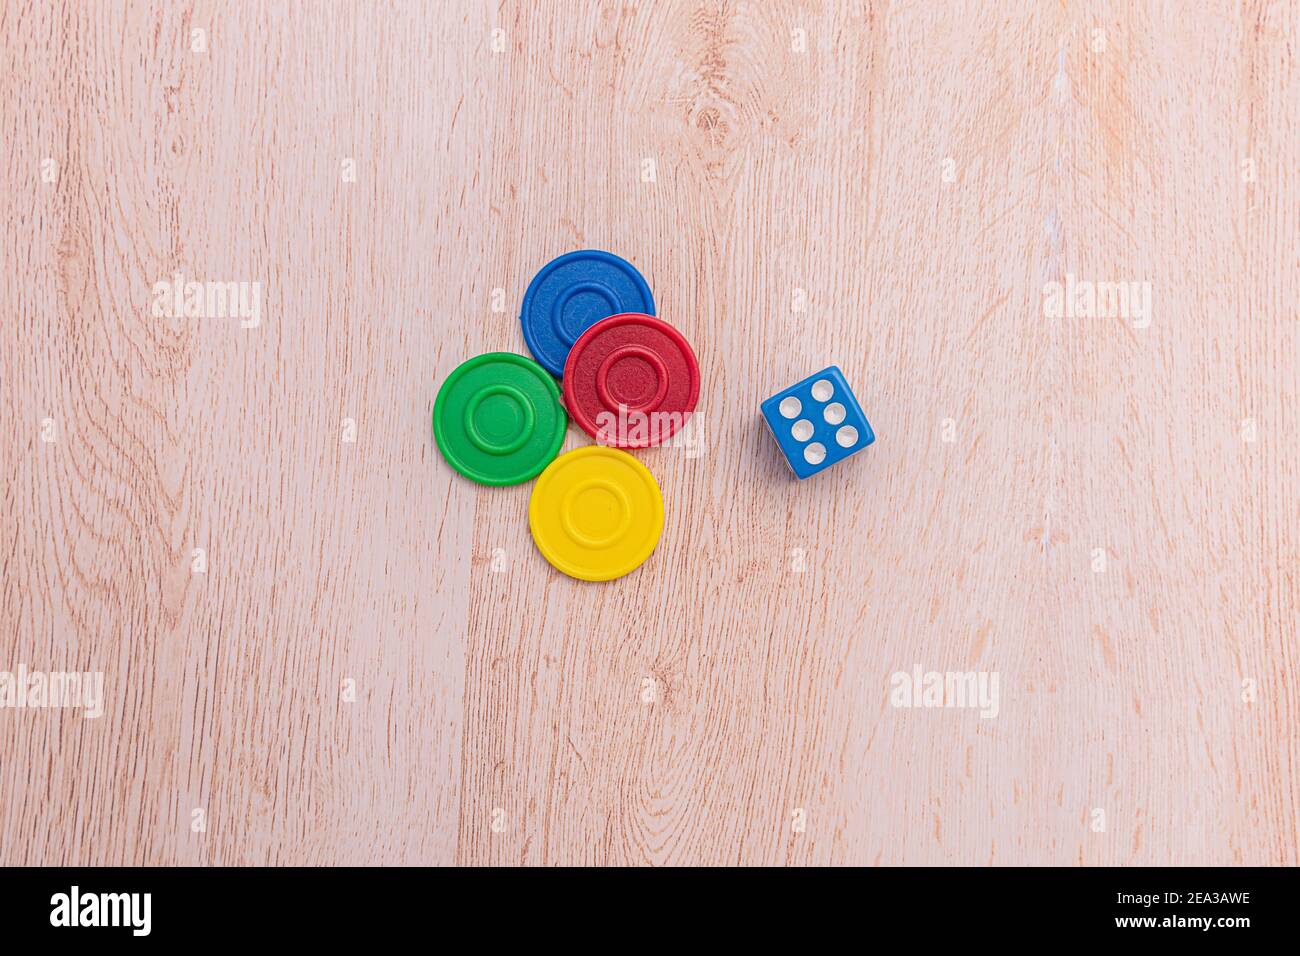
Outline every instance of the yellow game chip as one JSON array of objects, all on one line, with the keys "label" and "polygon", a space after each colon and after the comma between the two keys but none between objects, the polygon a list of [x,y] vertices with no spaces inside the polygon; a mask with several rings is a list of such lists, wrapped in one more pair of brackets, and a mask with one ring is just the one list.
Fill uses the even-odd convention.
[{"label": "yellow game chip", "polygon": [[662,532],[664,520],[661,492],[652,474],[631,455],[610,447],[591,445],[563,454],[550,463],[536,481],[530,500],[529,513],[530,528],[537,547],[549,563],[570,577],[591,581],[605,581],[625,575],[643,563],[654,550]]}]

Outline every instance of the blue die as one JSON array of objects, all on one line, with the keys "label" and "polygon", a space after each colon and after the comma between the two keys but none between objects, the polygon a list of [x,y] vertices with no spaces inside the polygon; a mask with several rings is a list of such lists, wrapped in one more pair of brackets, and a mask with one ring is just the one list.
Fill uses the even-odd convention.
[{"label": "blue die", "polygon": [[798,478],[803,479],[819,472],[873,443],[875,436],[857,400],[839,368],[831,365],[763,402],[761,411],[785,457]]}]

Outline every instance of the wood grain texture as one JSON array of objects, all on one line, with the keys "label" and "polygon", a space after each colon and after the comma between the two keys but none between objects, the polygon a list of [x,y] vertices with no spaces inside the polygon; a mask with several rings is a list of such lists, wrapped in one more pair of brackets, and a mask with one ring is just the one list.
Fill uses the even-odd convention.
[{"label": "wood grain texture", "polygon": [[[1297,6],[1287,3],[920,3],[140,3],[8,0],[0,10],[4,326],[0,327],[0,669],[104,671],[106,714],[0,709],[0,864],[1295,864],[1300,862],[1300,455],[1300,81]],[[639,455],[662,483],[668,526],[654,558],[626,579],[594,586],[559,577],[533,549],[525,517],[530,486],[484,489],[458,478],[437,454],[428,420],[439,381],[464,358],[487,350],[525,351],[516,316],[528,278],[554,254],[603,247],[634,260],[701,358],[704,455],[666,447]],[[756,413],[759,401],[832,361],[842,366],[880,437],[869,451],[808,482],[793,482]],[[190,279],[261,282],[262,320],[154,317],[152,286],[180,270]],[[890,675],[913,669],[998,673],[1000,713],[890,707]],[[1043,287],[1066,278],[1152,283],[1152,319],[1046,317]]]}]

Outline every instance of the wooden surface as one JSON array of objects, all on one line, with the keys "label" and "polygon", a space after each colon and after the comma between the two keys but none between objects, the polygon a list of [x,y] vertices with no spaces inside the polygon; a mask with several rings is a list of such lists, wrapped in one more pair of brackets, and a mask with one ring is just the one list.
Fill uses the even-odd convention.
[{"label": "wooden surface", "polygon": [[[193,4],[7,0],[0,8],[3,260],[0,348],[0,668],[103,671],[106,714],[0,709],[0,863],[309,864],[1270,864],[1299,862],[1300,366],[1300,14],[1292,3],[914,3]],[[705,453],[659,448],[639,455],[662,483],[668,526],[653,559],[626,579],[595,586],[560,577],[535,553],[525,519],[530,487],[478,488],[441,461],[428,422],[438,383],[457,363],[484,350],[525,350],[516,315],[528,278],[554,254],[589,246],[631,258],[700,355]],[[808,482],[793,482],[756,413],[759,401],[832,361],[844,368],[879,436],[872,449]],[[262,283],[262,320],[154,317],[152,287],[179,270],[191,279]],[[1000,713],[890,707],[890,675],[912,669],[998,673]],[[1043,287],[1066,278],[1152,283],[1152,319],[1046,317]]]}]

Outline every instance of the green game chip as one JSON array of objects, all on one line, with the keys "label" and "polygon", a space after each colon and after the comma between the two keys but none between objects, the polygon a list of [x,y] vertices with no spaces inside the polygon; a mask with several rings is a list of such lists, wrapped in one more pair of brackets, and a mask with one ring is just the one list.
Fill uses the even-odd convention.
[{"label": "green game chip", "polygon": [[440,388],[433,409],[433,435],[442,454],[455,470],[479,484],[498,486],[518,484],[536,477],[559,453],[565,434],[568,418],[560,402],[560,392],[553,378],[536,362],[515,353],[496,352],[470,358],[452,371]]}]

